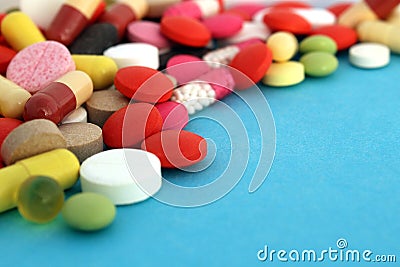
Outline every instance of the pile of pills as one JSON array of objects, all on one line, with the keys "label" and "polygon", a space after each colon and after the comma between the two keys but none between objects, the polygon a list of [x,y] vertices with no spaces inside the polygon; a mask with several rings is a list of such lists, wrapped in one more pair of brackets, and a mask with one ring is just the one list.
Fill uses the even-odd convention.
[{"label": "pile of pills", "polygon": [[[400,8],[395,9],[400,0],[366,0],[352,4],[342,3],[323,8],[313,7],[303,1],[284,1],[265,4],[246,2],[229,7],[223,0],[124,0],[112,1],[92,0],[52,0],[21,0],[18,11],[1,14],[0,63],[0,212],[17,207],[21,215],[28,220],[37,223],[47,223],[61,213],[66,223],[73,228],[84,231],[100,230],[111,224],[116,215],[116,205],[126,205],[141,202],[158,192],[162,186],[162,168],[183,168],[197,164],[207,156],[207,143],[204,138],[185,129],[191,115],[226,97],[235,90],[245,90],[260,82],[271,87],[284,87],[297,85],[307,77],[323,77],[331,75],[338,68],[337,51],[348,50],[350,62],[356,67],[368,69],[385,67],[390,61],[390,52],[400,53]],[[64,201],[64,190],[73,186],[79,178],[82,192]]]}]

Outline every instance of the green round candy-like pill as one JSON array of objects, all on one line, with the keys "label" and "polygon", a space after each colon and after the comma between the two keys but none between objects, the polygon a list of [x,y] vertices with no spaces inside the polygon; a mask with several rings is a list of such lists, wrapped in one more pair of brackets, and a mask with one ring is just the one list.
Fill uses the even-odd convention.
[{"label": "green round candy-like pill", "polygon": [[339,64],[337,58],[333,55],[329,53],[323,52],[312,52],[308,53],[300,58],[300,62],[304,65],[305,73],[310,76],[317,77],[322,77],[327,76],[333,73],[337,68]]},{"label": "green round candy-like pill", "polygon": [[106,227],[112,223],[114,219],[116,214],[116,210],[115,206],[111,201],[111,200],[104,196],[96,193],[88,192],[80,193],[71,197],[66,201],[62,211],[62,215],[67,224],[73,228],[84,231],[93,231],[102,229]]},{"label": "green round candy-like pill", "polygon": [[327,36],[321,35],[314,35],[308,37],[301,41],[299,48],[300,53],[307,53],[319,51],[320,52],[326,52],[331,54],[335,54],[337,51],[337,46],[335,41],[331,38]]},{"label": "green round candy-like pill", "polygon": [[38,223],[45,223],[50,221],[55,218],[63,207],[64,199],[64,193],[62,188],[57,181],[49,177],[43,176],[33,176],[22,183],[17,193],[17,204],[20,214],[27,220]]}]

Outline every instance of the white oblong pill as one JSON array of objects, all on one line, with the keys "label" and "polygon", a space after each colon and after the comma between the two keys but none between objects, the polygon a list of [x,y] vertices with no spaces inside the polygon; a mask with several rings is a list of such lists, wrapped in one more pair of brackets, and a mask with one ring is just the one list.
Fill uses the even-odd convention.
[{"label": "white oblong pill", "polygon": [[271,31],[270,30],[264,23],[256,22],[244,22],[241,31],[235,35],[229,38],[221,40],[226,45],[235,44],[246,41],[252,39],[259,39],[264,41],[271,35]]},{"label": "white oblong pill", "polygon": [[70,113],[62,120],[61,124],[75,123],[79,122],[80,123],[86,123],[87,121],[87,112],[85,108],[81,107],[78,108]]},{"label": "white oblong pill", "polygon": [[390,63],[390,49],[386,45],[375,43],[360,43],[352,46],[349,50],[349,60],[351,64],[360,68],[371,69],[384,67]]},{"label": "white oblong pill", "polygon": [[119,69],[130,66],[142,66],[157,69],[159,68],[159,51],[157,47],[153,45],[145,43],[141,43],[127,43],[118,45],[111,47],[104,51],[104,55],[109,57],[113,59],[117,65]]},{"label": "white oblong pill", "polygon": [[131,204],[143,201],[158,192],[162,185],[161,166],[160,160],[153,154],[142,150],[134,149],[115,149],[99,153],[85,160],[82,164],[80,170],[82,192],[93,192],[105,195],[112,200],[115,205],[124,205]]},{"label": "white oblong pill", "polygon": [[336,17],[333,13],[326,9],[322,8],[293,8],[292,11],[305,19],[311,24],[313,28],[317,28],[323,26],[334,25],[336,22]]}]

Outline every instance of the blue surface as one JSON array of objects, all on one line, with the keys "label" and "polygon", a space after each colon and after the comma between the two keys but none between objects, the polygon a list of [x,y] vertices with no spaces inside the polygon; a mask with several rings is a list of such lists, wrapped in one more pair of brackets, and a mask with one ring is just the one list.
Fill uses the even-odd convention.
[{"label": "blue surface", "polygon": [[[261,88],[269,103],[275,119],[277,138],[275,159],[265,183],[253,194],[247,193],[253,171],[257,163],[254,157],[257,151],[250,154],[249,170],[233,190],[223,198],[211,204],[196,208],[179,208],[166,205],[152,199],[137,205],[118,208],[117,220],[110,228],[94,233],[82,233],[68,229],[60,217],[48,225],[39,226],[24,221],[15,209],[0,216],[0,228],[1,266],[225,266],[398,266],[400,259],[399,247],[400,217],[400,166],[399,162],[400,142],[400,57],[393,55],[390,66],[377,70],[360,70],[349,65],[346,53],[341,53],[339,70],[330,77],[318,79],[308,78],[298,86],[278,89]],[[347,249],[363,251],[367,249],[379,254],[396,255],[398,263],[375,264],[364,262],[354,263],[332,262],[326,257],[324,263],[294,262],[280,262],[276,258],[262,262],[257,259],[257,252],[266,245],[271,249],[291,251],[337,249],[336,241],[344,237],[348,243]],[[207,184],[212,181],[215,173],[207,169],[207,175],[191,176],[172,171],[164,172],[171,182],[188,186]],[[224,148],[224,134],[206,120],[201,120],[189,126],[215,138],[217,148]],[[251,117],[247,117],[249,139],[257,134],[251,124]],[[218,153],[214,163],[219,171],[222,167],[224,160]],[[237,100],[228,98],[226,102],[234,106]]]}]

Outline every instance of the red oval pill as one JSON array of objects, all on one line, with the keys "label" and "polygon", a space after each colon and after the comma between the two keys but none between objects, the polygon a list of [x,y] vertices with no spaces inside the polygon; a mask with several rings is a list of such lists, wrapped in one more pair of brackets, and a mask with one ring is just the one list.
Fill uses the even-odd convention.
[{"label": "red oval pill", "polygon": [[271,7],[282,8],[312,8],[312,6],[304,2],[300,1],[281,1],[272,4]]},{"label": "red oval pill", "polygon": [[22,124],[23,122],[17,119],[9,118],[0,118],[0,149],[1,151],[1,147],[4,141],[10,132]]},{"label": "red oval pill", "polygon": [[232,76],[234,79],[236,84],[235,88],[241,90],[246,89],[254,85],[252,82],[255,83],[259,82],[265,74],[272,63],[272,51],[263,43],[256,43],[247,47],[246,47],[237,54],[233,59],[229,65],[238,71],[232,71]]},{"label": "red oval pill", "polygon": [[211,39],[211,33],[202,23],[197,20],[193,18],[182,16],[170,16],[162,19],[161,24],[161,33],[171,40],[183,45],[194,47],[203,47],[207,45]]},{"label": "red oval pill", "polygon": [[179,168],[191,166],[203,160],[207,154],[207,141],[202,137],[189,131],[181,130],[168,130],[166,131],[160,132],[145,139],[142,144],[141,148],[156,155],[160,159],[162,168]]},{"label": "red oval pill", "polygon": [[263,20],[266,25],[273,31],[286,31],[290,32],[294,34],[308,34],[312,30],[312,26],[306,19],[299,15],[293,12],[289,9],[283,8],[273,8],[269,13],[265,14]]},{"label": "red oval pill", "polygon": [[335,25],[324,26],[313,30],[310,35],[325,35],[330,37],[336,42],[338,50],[343,50],[347,49],[356,43],[357,43],[358,39],[357,32],[353,29],[349,27],[342,25],[337,24]]},{"label": "red oval pill", "polygon": [[163,73],[151,68],[142,66],[131,66],[120,69],[115,76],[114,83],[117,90],[127,97],[135,100],[141,102],[155,103],[164,102],[171,98],[174,86],[171,80],[165,75]]},{"label": "red oval pill", "polygon": [[17,53],[12,49],[5,46],[0,45],[0,74],[2,75],[6,74],[7,68],[9,64],[14,57]]},{"label": "red oval pill", "polygon": [[134,103],[136,104],[131,104],[117,111],[110,116],[105,123],[102,130],[104,143],[110,148],[123,148],[121,147],[139,148],[141,143],[145,138],[154,134],[162,130],[163,120],[157,108],[150,104],[146,103]]}]

